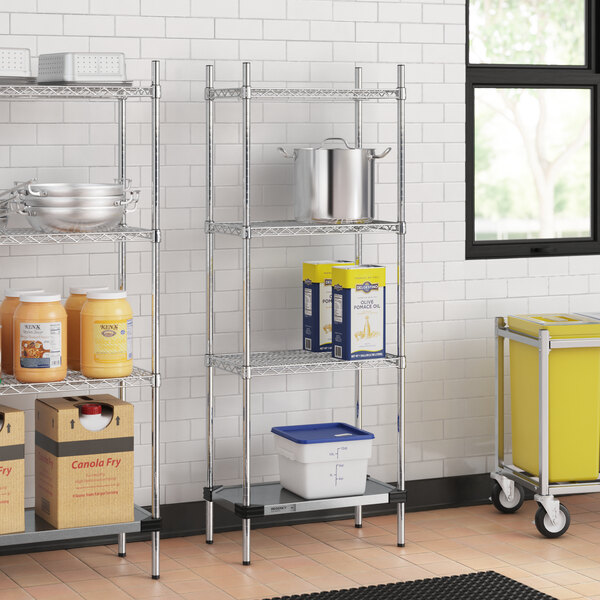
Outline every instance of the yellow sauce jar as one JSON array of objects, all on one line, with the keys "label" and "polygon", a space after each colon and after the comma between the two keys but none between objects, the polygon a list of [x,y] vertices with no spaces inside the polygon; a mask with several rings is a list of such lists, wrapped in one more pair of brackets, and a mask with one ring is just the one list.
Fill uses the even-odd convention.
[{"label": "yellow sauce jar", "polygon": [[19,298],[21,294],[41,294],[45,290],[37,289],[24,290],[18,289],[7,289],[5,292],[5,298],[0,307],[0,319],[2,327],[1,340],[1,369],[4,374],[13,375],[13,317],[16,309],[20,302]]},{"label": "yellow sauce jar", "polygon": [[87,299],[87,293],[94,291],[104,291],[109,289],[105,286],[103,287],[70,287],[70,294],[65,303],[65,307],[67,315],[67,361],[68,369],[80,371],[80,326],[81,310]]},{"label": "yellow sauce jar", "polygon": [[126,377],[132,373],[133,365],[133,313],[125,291],[96,291],[87,293],[87,300],[81,311],[81,371],[86,377],[95,378],[105,378]]},{"label": "yellow sauce jar", "polygon": [[14,313],[13,324],[13,354],[14,374],[19,382],[32,383],[52,382],[63,380],[67,374],[67,317],[66,312],[60,301],[60,295],[41,294],[37,295],[23,294]]}]

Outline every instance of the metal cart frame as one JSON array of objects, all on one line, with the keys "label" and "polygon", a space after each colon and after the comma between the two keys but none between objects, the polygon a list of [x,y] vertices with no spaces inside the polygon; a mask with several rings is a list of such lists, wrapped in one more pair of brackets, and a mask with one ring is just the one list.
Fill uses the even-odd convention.
[{"label": "metal cart frame", "polygon": [[0,395],[65,393],[72,394],[88,394],[94,390],[118,388],[120,399],[125,399],[127,389],[137,387],[150,387],[152,395],[152,496],[150,512],[135,505],[133,522],[65,529],[55,529],[36,517],[33,509],[25,509],[25,532],[0,536],[0,546],[29,544],[116,534],[118,538],[118,555],[126,556],[126,532],[151,532],[152,578],[157,580],[160,575],[160,393],[160,240],[160,99],[161,93],[159,60],[151,62],[151,85],[147,87],[114,84],[96,85],[0,85],[0,100],[99,100],[116,102],[118,119],[117,164],[118,181],[125,182],[127,177],[126,104],[128,99],[151,100],[151,204],[152,218],[150,230],[127,226],[125,214],[121,224],[113,229],[79,233],[41,233],[29,228],[0,230],[0,245],[30,245],[102,242],[115,242],[118,248],[117,277],[119,288],[125,290],[127,271],[127,241],[149,241],[152,245],[151,285],[152,335],[151,370],[147,371],[135,366],[130,377],[107,379],[88,379],[78,372],[69,371],[65,380],[51,383],[27,384],[18,382],[14,376],[5,376],[0,385]]},{"label": "metal cart frame", "polygon": [[[244,565],[250,565],[250,517],[355,506],[355,527],[362,527],[362,505],[397,503],[397,544],[404,547],[405,487],[405,315],[404,310],[405,288],[405,179],[404,130],[405,77],[403,64],[397,67],[397,87],[393,89],[363,89],[362,84],[362,68],[355,67],[355,87],[350,89],[320,88],[255,88],[251,86],[250,63],[244,62],[242,69],[242,86],[235,88],[214,88],[214,66],[206,65],[206,140],[207,150],[206,185],[206,221],[207,325],[206,348],[207,384],[207,486],[204,490],[206,505],[206,543],[213,543],[213,503],[217,503],[242,518],[243,544],[242,561]],[[382,221],[360,224],[340,224],[300,223],[296,221],[251,222],[250,200],[251,103],[256,100],[354,101],[355,109],[355,147],[362,147],[362,102],[372,100],[392,100],[397,102],[397,220],[393,222]],[[355,234],[355,259],[360,262],[362,257],[362,233],[397,233],[397,354],[387,354],[385,358],[360,361],[342,361],[326,355],[301,350],[252,353],[250,319],[251,242],[252,237],[339,234]],[[362,496],[305,500],[283,489],[279,483],[251,484],[250,458],[251,420],[250,402],[251,378],[258,376],[350,370],[355,370],[355,423],[359,428],[362,424],[362,368],[397,368],[398,393],[397,407],[397,482],[394,486],[368,478],[366,492]],[[219,223],[214,221],[214,102],[226,99],[241,100],[243,118],[242,125],[243,219],[242,223]],[[238,236],[242,239],[242,309],[243,323],[242,354],[214,354],[214,253],[216,233]],[[238,374],[242,379],[243,434],[242,439],[243,474],[241,486],[214,486],[214,373],[216,368]]]},{"label": "metal cart frame", "polygon": [[[558,537],[568,529],[568,518],[566,525],[562,522],[561,512],[566,510],[554,496],[600,492],[600,480],[550,483],[549,478],[549,358],[551,350],[571,348],[600,348],[600,338],[568,338],[552,339],[548,330],[540,329],[538,338],[511,330],[503,317],[497,317],[495,322],[496,388],[495,433],[495,465],[490,477],[498,483],[508,504],[515,503],[515,495],[522,494],[518,486],[534,491],[534,498],[540,506],[536,520],[536,524],[541,533],[549,537]],[[504,448],[504,355],[504,343],[506,339],[511,340],[537,348],[539,352],[539,477],[528,474],[514,465],[506,463]],[[551,530],[537,523],[544,515],[539,511],[544,511],[548,518]],[[558,531],[553,530],[560,527]]]}]

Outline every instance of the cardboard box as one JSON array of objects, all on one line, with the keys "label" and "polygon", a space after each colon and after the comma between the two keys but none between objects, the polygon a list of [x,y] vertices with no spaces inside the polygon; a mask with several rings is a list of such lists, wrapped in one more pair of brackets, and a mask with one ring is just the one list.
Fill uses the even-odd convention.
[{"label": "cardboard box", "polygon": [[319,352],[331,352],[332,334],[332,269],[335,265],[344,264],[352,264],[347,261],[304,261],[303,266],[303,348],[308,351]]},{"label": "cardboard box", "polygon": [[384,357],[386,344],[385,335],[386,318],[385,309],[385,268],[378,265],[334,265],[332,272],[333,296],[333,357],[348,360],[360,360]]},{"label": "cardboard box", "polygon": [[25,530],[24,517],[24,498],[25,494],[24,479],[24,432],[25,426],[24,411],[0,405],[0,415],[2,415],[3,423],[0,432],[0,534],[21,532]]},{"label": "cardboard box", "polygon": [[[35,441],[36,447],[35,460],[36,514],[56,528],[67,528],[133,521],[133,416],[133,406],[110,395],[95,395],[78,397],[43,399],[37,399],[35,407]],[[97,403],[113,409],[112,421],[101,431],[89,431],[82,426],[79,420],[79,405],[92,402]]]}]

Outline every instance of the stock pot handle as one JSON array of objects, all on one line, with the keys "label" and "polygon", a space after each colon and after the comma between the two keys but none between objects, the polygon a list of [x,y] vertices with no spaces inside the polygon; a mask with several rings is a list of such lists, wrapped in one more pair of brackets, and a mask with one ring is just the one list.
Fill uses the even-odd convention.
[{"label": "stock pot handle", "polygon": [[327,142],[334,141],[338,141],[343,143],[347,149],[352,150],[353,148],[348,144],[344,138],[338,137],[329,137],[325,139],[324,139],[320,146],[321,147]]},{"label": "stock pot handle", "polygon": [[277,147],[278,150],[285,158],[290,159],[294,159],[296,158],[296,154],[295,150],[292,154],[290,154],[282,147]]},{"label": "stock pot handle", "polygon": [[379,159],[383,158],[389,154],[391,152],[392,148],[391,147],[387,147],[381,154],[373,154],[368,157],[371,159]]}]

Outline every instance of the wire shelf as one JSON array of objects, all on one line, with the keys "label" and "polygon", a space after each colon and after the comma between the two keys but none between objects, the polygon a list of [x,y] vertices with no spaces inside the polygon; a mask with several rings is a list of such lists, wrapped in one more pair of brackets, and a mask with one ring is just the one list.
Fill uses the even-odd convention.
[{"label": "wire shelf", "polygon": [[[404,88],[384,89],[360,89],[312,88],[255,88],[250,88],[252,98],[280,99],[319,100],[340,100],[344,101],[359,100],[396,100],[404,95]],[[243,98],[242,88],[206,88],[205,97],[209,100],[232,98]]]},{"label": "wire shelf", "polygon": [[23,394],[44,394],[56,392],[67,393],[86,393],[91,390],[96,390],[116,387],[122,384],[126,387],[152,386],[154,382],[154,374],[148,371],[135,367],[129,377],[121,378],[99,379],[91,379],[84,376],[78,371],[69,371],[65,380],[48,383],[19,383],[14,376],[3,375],[0,385],[0,395]]},{"label": "wire shelf", "polygon": [[70,98],[99,99],[132,98],[152,98],[152,87],[142,87],[111,85],[32,85],[28,86],[12,85],[0,85],[0,97],[17,99],[48,98],[55,98],[59,99]]},{"label": "wire shelf", "polygon": [[262,237],[295,236],[334,234],[396,233],[402,229],[402,223],[397,222],[375,221],[367,223],[345,223],[341,224],[327,223],[301,223],[294,220],[288,221],[276,221],[256,222],[251,224],[247,232],[242,223],[206,223],[206,232],[211,233],[218,233],[243,237]]},{"label": "wire shelf", "polygon": [[110,242],[151,240],[155,237],[153,230],[130,227],[125,226],[117,229],[105,230],[100,230],[80,233],[80,232],[43,233],[27,228],[0,229],[0,245],[46,244],[52,244],[96,242]]},{"label": "wire shelf", "polygon": [[281,351],[251,353],[250,368],[244,368],[242,353],[213,355],[207,357],[208,366],[211,366],[246,377],[337,371],[349,370],[353,371],[362,368],[396,368],[400,365],[398,355],[386,354],[386,358],[348,361],[334,358],[327,353],[319,353],[302,350],[287,350]]}]

